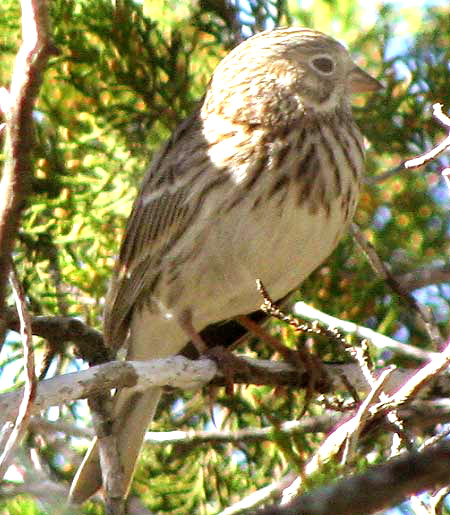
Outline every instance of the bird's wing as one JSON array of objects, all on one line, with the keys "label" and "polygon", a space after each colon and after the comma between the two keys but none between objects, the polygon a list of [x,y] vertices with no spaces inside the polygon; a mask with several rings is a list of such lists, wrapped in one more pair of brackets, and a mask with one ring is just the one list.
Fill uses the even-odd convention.
[{"label": "bird's wing", "polygon": [[192,194],[192,182],[200,175],[208,172],[207,144],[201,134],[201,121],[197,110],[177,128],[153,161],[143,181],[140,192],[134,204],[126,229],[106,303],[104,330],[106,345],[116,349],[123,344],[128,330],[131,313],[137,301],[152,290],[159,273],[162,258],[181,234],[186,230],[199,207],[199,202],[189,201]]}]

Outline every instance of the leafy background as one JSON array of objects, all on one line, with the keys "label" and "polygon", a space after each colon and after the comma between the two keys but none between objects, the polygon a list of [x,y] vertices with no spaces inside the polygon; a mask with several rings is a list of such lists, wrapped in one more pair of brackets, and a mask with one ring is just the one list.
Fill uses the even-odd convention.
[{"label": "leafy background", "polygon": [[[241,38],[278,25],[304,25],[317,28],[346,42],[358,63],[384,83],[385,91],[355,99],[355,115],[368,141],[368,181],[355,219],[396,277],[424,268],[448,266],[449,244],[449,195],[439,171],[450,164],[448,154],[417,171],[400,173],[380,182],[376,177],[405,159],[423,152],[443,137],[442,129],[431,116],[431,104],[440,102],[450,109],[449,73],[450,9],[446,3],[405,4],[398,2],[367,3],[344,0],[307,2],[255,0],[228,2],[221,0],[143,0],[55,0],[50,3],[54,41],[60,53],[51,60],[35,113],[36,141],[32,190],[22,222],[14,257],[33,314],[71,315],[101,330],[101,316],[108,280],[132,201],[152,154],[200,98],[216,65]],[[323,434],[282,435],[275,431],[271,439],[249,442],[147,446],[132,490],[150,510],[163,513],[217,513],[242,497],[284,475],[289,468],[299,470],[323,439]],[[421,348],[431,346],[421,323],[372,271],[349,237],[325,264],[303,284],[297,297],[336,317],[351,320]],[[220,392],[215,402],[213,423],[205,393],[166,395],[153,430],[206,429],[234,430],[263,427],[298,418],[304,406],[304,393],[251,386],[237,388],[233,397]],[[30,455],[37,455],[42,468],[55,482],[68,486],[88,441],[59,433],[43,435],[31,429],[9,477],[13,486],[33,479]],[[0,7],[0,86],[8,86],[20,38],[20,10],[17,0],[2,0]],[[22,384],[21,344],[16,333],[10,333],[0,361],[1,386],[4,391]],[[450,283],[442,282],[414,290],[414,295],[432,309],[443,333],[448,334]],[[15,496],[0,493],[2,514],[56,513],[55,505],[36,503],[30,494]],[[83,402],[70,405],[52,409],[44,416],[82,426],[90,422]],[[376,434],[361,452],[354,472],[387,456],[386,439]],[[86,366],[61,344],[46,376],[63,373]],[[271,330],[289,345],[304,344],[289,328],[274,322]],[[265,346],[254,340],[241,350],[253,356],[276,359]],[[324,360],[342,359],[327,341],[318,341],[315,348]],[[308,488],[329,481],[340,473],[333,467],[311,481]],[[102,513],[102,505],[94,501],[83,507],[83,513]],[[373,359],[380,365],[388,363],[393,357],[373,350]],[[37,356],[43,361],[47,342],[35,339]],[[320,404],[311,403],[307,415],[316,417],[325,410]]]}]

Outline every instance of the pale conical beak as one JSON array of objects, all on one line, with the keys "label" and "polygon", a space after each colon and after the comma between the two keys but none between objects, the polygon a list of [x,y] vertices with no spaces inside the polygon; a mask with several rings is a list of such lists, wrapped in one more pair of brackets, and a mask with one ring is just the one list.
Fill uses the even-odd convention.
[{"label": "pale conical beak", "polygon": [[383,85],[376,79],[371,76],[363,70],[356,66],[350,73],[348,78],[350,86],[351,93],[360,93],[376,91],[382,89],[383,89]]}]

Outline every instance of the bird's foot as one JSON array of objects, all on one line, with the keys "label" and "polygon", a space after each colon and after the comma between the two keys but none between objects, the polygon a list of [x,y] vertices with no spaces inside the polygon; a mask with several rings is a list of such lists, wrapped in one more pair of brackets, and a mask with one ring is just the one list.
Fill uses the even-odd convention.
[{"label": "bird's foot", "polygon": [[230,350],[222,346],[215,346],[203,353],[203,356],[211,359],[216,362],[217,366],[224,376],[225,382],[226,394],[232,395],[233,393],[234,379],[237,374],[242,373],[248,374],[250,368],[246,361],[232,353]]}]

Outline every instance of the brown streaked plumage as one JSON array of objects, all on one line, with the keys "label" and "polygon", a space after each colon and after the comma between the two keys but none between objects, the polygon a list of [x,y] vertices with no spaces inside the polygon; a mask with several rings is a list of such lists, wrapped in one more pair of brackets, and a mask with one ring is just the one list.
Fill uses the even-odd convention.
[{"label": "brown streaked plumage", "polygon": [[[217,67],[201,105],[173,134],[153,161],[143,183],[128,223],[107,301],[105,316],[105,340],[113,350],[127,344],[127,360],[149,360],[178,353],[190,339],[186,330],[186,320],[199,332],[217,322],[256,310],[261,301],[255,286],[256,279],[260,279],[274,298],[283,298],[328,257],[343,234],[356,208],[363,169],[363,140],[351,114],[350,93],[379,90],[380,84],[355,65],[345,48],[331,37],[310,29],[290,28],[258,34],[235,48]],[[126,389],[117,394],[114,402],[115,427],[128,490],[145,432],[153,416],[161,391],[153,388],[143,392]],[[73,502],[82,502],[102,485],[96,445],[94,441],[74,482],[71,494]]]}]

